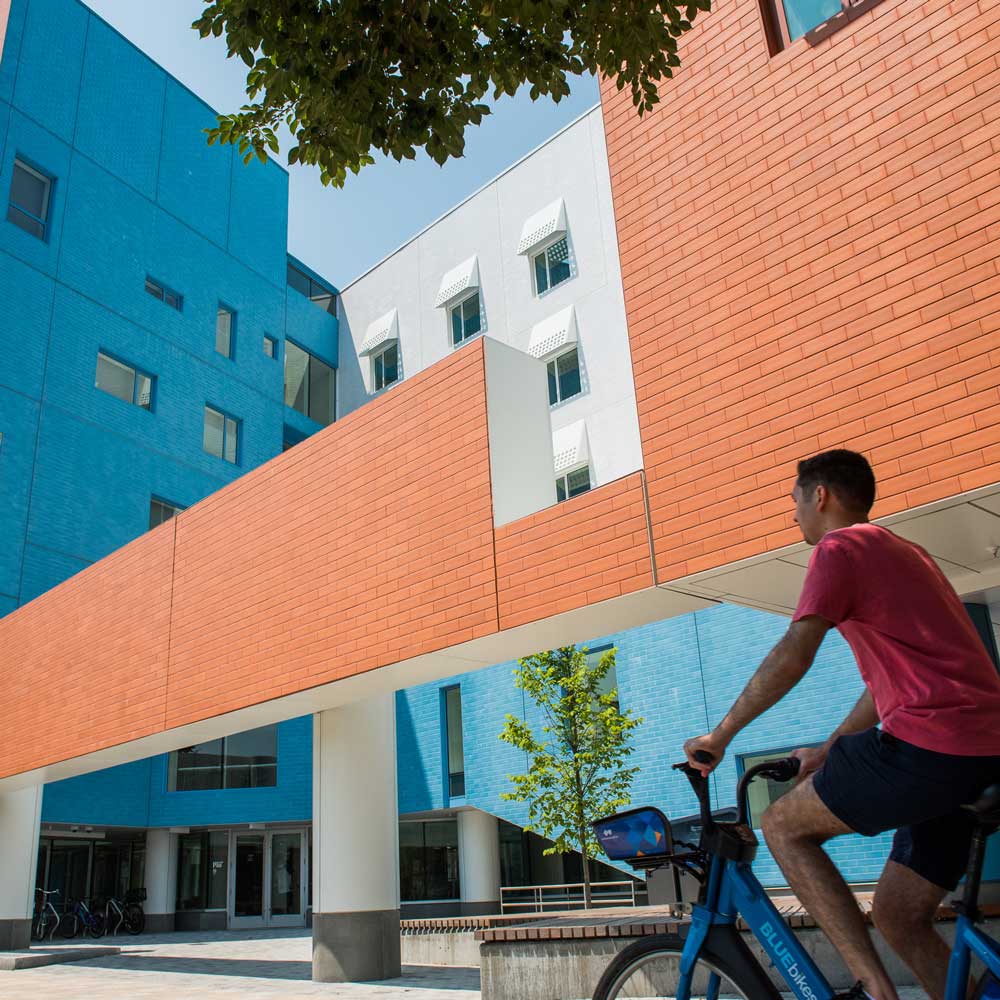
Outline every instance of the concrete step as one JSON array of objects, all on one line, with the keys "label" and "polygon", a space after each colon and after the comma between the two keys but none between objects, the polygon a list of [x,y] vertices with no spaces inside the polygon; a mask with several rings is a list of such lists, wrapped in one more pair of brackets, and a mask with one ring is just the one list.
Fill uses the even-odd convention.
[{"label": "concrete step", "polygon": [[122,949],[116,946],[93,945],[79,946],[68,945],[47,947],[39,945],[26,950],[0,952],[0,972],[32,968],[64,963],[81,961],[99,957],[119,955]]}]

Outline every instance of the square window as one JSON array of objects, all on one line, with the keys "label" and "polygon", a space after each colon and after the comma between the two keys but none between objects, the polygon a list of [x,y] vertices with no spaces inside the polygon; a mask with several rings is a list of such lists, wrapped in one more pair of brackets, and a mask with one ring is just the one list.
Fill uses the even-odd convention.
[{"label": "square window", "polygon": [[126,402],[147,410],[152,410],[154,385],[155,379],[151,376],[135,369],[99,351],[95,381],[95,387]]},{"label": "square window", "polygon": [[399,366],[398,361],[399,357],[398,344],[394,342],[372,357],[372,377],[373,391],[377,392],[399,380]]},{"label": "square window", "polygon": [[273,359],[277,357],[278,349],[276,339],[267,335],[264,335],[263,340],[263,347],[265,356]]},{"label": "square window", "polygon": [[9,199],[7,219],[40,240],[45,238],[52,184],[52,180],[19,159],[15,159]]},{"label": "square window", "polygon": [[206,452],[233,464],[238,464],[239,424],[237,420],[206,405],[204,413],[203,448]]},{"label": "square window", "polygon": [[233,343],[235,328],[235,312],[220,304],[217,310],[216,333],[215,348],[216,352],[228,358],[233,358]]},{"label": "square window", "polygon": [[581,378],[578,349],[574,347],[548,362],[547,367],[550,405],[554,405],[579,394],[582,390]]},{"label": "square window", "polygon": [[584,467],[557,478],[556,485],[558,503],[590,490],[591,484],[589,467]]},{"label": "square window", "polygon": [[451,316],[452,342],[456,347],[480,333],[482,329],[480,298],[477,292],[452,307],[450,312]]},{"label": "square window", "polygon": [[536,294],[540,295],[571,277],[569,258],[568,238],[563,237],[535,256],[533,261],[534,267]]}]

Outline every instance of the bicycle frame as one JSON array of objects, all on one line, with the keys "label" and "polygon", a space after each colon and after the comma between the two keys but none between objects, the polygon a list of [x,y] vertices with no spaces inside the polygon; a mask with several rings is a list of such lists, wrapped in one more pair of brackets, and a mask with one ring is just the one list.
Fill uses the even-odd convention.
[{"label": "bicycle frame", "polygon": [[[694,967],[713,927],[734,925],[741,916],[795,997],[805,1000],[833,1000],[836,993],[774,905],[747,863],[713,857],[709,873],[704,903],[693,906],[691,922],[682,954],[676,1000],[689,1000]],[[959,914],[956,927],[956,937],[949,966],[945,1000],[965,1000],[972,954],[978,957],[994,975],[1000,978],[1000,946],[976,928],[967,915]],[[720,981],[714,973],[709,978],[706,1000],[717,1000]]]}]

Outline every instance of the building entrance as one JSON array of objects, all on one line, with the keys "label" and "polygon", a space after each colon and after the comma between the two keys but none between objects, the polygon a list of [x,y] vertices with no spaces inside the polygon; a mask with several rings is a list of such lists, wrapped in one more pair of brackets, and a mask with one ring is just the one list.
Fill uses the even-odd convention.
[{"label": "building entrance", "polygon": [[233,928],[301,926],[305,923],[307,875],[307,858],[305,848],[305,830],[273,830],[269,831],[231,831],[230,854],[228,925]]}]

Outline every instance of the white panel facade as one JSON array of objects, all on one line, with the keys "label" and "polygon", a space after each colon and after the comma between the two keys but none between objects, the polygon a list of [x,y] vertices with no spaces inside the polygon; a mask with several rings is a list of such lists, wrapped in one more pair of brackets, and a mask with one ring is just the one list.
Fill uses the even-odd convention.
[{"label": "white panel facade", "polygon": [[[359,355],[371,324],[396,309],[402,380],[448,356],[454,349],[451,322],[453,304],[478,293],[482,333],[526,353],[539,351],[539,330],[554,329],[572,306],[575,339],[580,361],[581,392],[550,407],[552,432],[586,421],[592,485],[605,484],[642,467],[631,363],[603,123],[596,107],[436,222],[345,289],[341,293],[341,363],[338,395],[341,415],[359,407],[372,397],[371,360]],[[536,295],[534,254],[562,237],[562,224],[568,244],[569,278]],[[528,253],[520,252],[526,225],[555,206],[561,204],[558,227]],[[443,287],[459,280],[474,257],[478,272],[446,307],[439,305]],[[563,349],[575,346],[570,334]],[[536,362],[543,368],[550,354]]]}]

